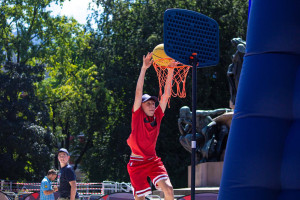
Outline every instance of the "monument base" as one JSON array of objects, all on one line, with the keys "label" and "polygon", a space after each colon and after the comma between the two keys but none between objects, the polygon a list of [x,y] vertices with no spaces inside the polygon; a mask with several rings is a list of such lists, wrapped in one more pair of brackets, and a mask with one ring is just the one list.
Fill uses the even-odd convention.
[{"label": "monument base", "polygon": [[[208,162],[204,163],[200,163],[195,166],[195,187],[219,187],[221,179],[223,167],[223,162]],[[188,187],[191,187],[191,166],[188,166]]]}]

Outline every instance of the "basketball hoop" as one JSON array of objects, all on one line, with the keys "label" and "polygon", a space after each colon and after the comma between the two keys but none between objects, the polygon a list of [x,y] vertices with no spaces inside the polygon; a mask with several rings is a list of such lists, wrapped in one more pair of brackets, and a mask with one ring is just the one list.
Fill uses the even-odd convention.
[{"label": "basketball hoop", "polygon": [[186,82],[186,77],[191,66],[181,64],[175,67],[170,67],[167,65],[162,66],[161,63],[170,63],[175,60],[171,58],[161,58],[163,59],[158,59],[153,61],[153,65],[157,74],[159,83],[159,89],[160,87],[159,94],[159,98],[162,96],[164,88],[168,73],[168,68],[174,68],[173,81],[172,80],[171,94],[174,98],[175,97],[185,98],[186,96],[185,86]]}]

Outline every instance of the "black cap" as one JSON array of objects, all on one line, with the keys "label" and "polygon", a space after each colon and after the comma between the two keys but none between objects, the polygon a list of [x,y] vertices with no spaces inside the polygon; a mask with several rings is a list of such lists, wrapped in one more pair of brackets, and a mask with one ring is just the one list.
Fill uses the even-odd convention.
[{"label": "black cap", "polygon": [[154,96],[151,96],[147,94],[144,94],[142,97],[142,103],[143,103],[149,100],[154,100],[156,103],[158,100],[158,98]]},{"label": "black cap", "polygon": [[69,153],[67,149],[63,148],[59,149],[59,152],[57,153],[61,152],[65,152],[68,156],[69,154]]}]

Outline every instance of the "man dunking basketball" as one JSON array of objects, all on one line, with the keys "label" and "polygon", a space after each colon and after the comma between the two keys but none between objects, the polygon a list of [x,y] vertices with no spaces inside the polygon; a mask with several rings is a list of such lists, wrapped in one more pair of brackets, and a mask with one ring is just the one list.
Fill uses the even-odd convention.
[{"label": "man dunking basketball", "polygon": [[[127,167],[130,177],[134,195],[136,200],[144,200],[146,195],[151,194],[151,188],[146,178],[149,177],[157,189],[161,189],[164,193],[165,200],[174,200],[173,188],[165,168],[160,158],[157,157],[155,149],[161,123],[168,101],[171,95],[171,80],[172,82],[174,68],[168,68],[168,75],[163,94],[156,109],[154,104],[158,101],[157,97],[146,94],[143,95],[143,87],[146,70],[150,67],[153,61],[151,60],[152,53],[149,53],[145,56],[143,56],[143,63],[137,83],[134,103],[132,111],[132,121],[131,125],[132,131],[127,141],[132,151],[129,163],[128,163]],[[174,67],[178,63],[173,61],[170,65]]]}]

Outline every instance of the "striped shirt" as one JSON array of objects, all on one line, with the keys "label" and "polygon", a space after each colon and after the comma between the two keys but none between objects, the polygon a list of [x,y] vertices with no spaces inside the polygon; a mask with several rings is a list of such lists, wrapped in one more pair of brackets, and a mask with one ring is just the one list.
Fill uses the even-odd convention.
[{"label": "striped shirt", "polygon": [[54,193],[53,193],[49,195],[45,195],[44,192],[45,191],[50,191],[52,190],[52,186],[51,181],[47,178],[49,177],[45,176],[41,183],[40,190],[40,200],[55,200],[54,195]]}]

